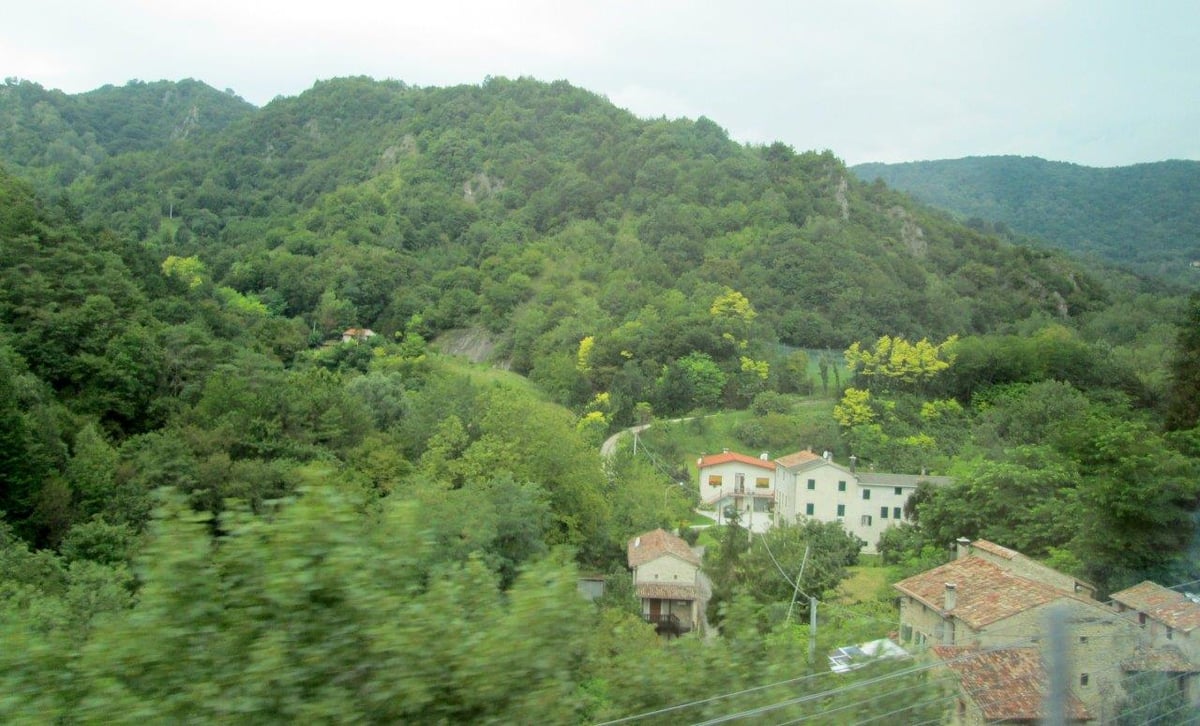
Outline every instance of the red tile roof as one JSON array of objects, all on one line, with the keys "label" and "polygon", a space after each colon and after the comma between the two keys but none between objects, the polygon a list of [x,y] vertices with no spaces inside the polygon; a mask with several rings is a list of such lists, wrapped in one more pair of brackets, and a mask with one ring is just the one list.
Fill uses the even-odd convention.
[{"label": "red tile roof", "polygon": [[[979,650],[971,647],[935,646],[931,650],[958,677],[961,689],[980,709],[987,722],[1010,720],[1040,720],[1042,716],[1042,705],[1045,695],[1044,687],[1048,679],[1037,648],[1008,648],[993,650]],[[1069,698],[1069,713],[1072,720],[1088,720],[1090,716],[1081,702],[1072,694]]]},{"label": "red tile roof", "polygon": [[719,454],[715,454],[703,457],[698,461],[698,468],[702,468],[731,462],[737,462],[774,471],[777,467],[775,462],[730,451],[727,451]]},{"label": "red tile roof", "polygon": [[1111,595],[1111,599],[1131,609],[1146,613],[1150,617],[1180,631],[1189,632],[1200,626],[1200,604],[1193,602],[1183,594],[1169,589],[1150,581],[1144,581],[1140,584]]},{"label": "red tile roof", "polygon": [[1132,657],[1121,664],[1123,670],[1130,672],[1146,672],[1151,671],[1175,673],[1191,673],[1200,672],[1200,666],[1192,665],[1179,649],[1173,646],[1166,646],[1158,648],[1151,648],[1139,646]]},{"label": "red tile roof", "polygon": [[944,609],[946,583],[956,584],[955,607],[949,612],[972,628],[977,629],[1063,597],[1076,597],[1069,593],[1006,571],[996,565],[978,557],[971,556],[959,559],[903,580],[893,585],[899,591],[920,601],[929,607],[940,612]]},{"label": "red tile roof", "polygon": [[818,460],[823,457],[811,451],[805,450],[779,457],[775,460],[778,464],[784,467],[791,467],[811,461]]},{"label": "red tile roof", "polygon": [[636,595],[640,598],[649,599],[691,600],[703,599],[697,584],[673,584],[649,582],[651,583],[640,583],[635,586]]},{"label": "red tile roof", "polygon": [[691,564],[699,566],[700,562],[699,556],[695,554],[684,540],[660,528],[629,540],[627,547],[627,558],[629,567],[634,568],[668,553],[676,556]]}]

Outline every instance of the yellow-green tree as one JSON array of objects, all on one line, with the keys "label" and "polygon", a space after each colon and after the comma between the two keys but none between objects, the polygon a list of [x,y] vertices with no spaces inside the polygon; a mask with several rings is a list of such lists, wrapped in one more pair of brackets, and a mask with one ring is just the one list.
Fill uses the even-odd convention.
[{"label": "yellow-green tree", "polygon": [[857,340],[844,352],[848,369],[870,388],[910,388],[927,383],[953,363],[954,355],[951,349],[958,336],[951,336],[939,344],[934,344],[925,338],[913,343],[900,336],[885,336],[879,338],[871,349],[865,349]]}]

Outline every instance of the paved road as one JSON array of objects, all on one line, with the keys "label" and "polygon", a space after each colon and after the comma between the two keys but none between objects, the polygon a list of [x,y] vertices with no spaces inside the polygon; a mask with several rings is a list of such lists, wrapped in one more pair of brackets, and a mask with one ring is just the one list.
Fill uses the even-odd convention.
[{"label": "paved road", "polygon": [[639,433],[648,428],[652,424],[643,424],[626,429],[618,432],[609,437],[602,445],[600,452],[602,457],[607,458],[611,457],[615,452],[618,441],[623,436],[630,433]]}]

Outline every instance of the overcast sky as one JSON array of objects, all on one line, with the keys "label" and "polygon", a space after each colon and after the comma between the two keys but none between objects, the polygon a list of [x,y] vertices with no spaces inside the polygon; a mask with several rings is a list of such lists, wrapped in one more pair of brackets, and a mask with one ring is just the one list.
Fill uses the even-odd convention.
[{"label": "overcast sky", "polygon": [[40,0],[8,3],[0,29],[0,72],[73,93],[126,81],[195,78],[261,106],[277,96],[298,95],[318,80],[353,74],[396,79],[421,86],[479,83],[488,75],[570,81],[644,117],[708,116],[742,142],[784,141],[799,150],[830,149],[849,163],[955,158],[970,155],[1020,154],[1103,167],[1175,158],[1200,159],[1200,3],[1195,0],[970,0],[669,2],[609,0],[426,1],[308,0]]}]

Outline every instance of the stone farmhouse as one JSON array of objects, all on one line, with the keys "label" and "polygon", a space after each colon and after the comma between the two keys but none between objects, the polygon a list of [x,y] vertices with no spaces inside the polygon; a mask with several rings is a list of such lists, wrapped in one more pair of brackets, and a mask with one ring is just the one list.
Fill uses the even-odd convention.
[{"label": "stone farmhouse", "polygon": [[701,457],[698,461],[700,499],[705,504],[715,507],[719,517],[736,512],[741,524],[755,531],[762,531],[781,522],[793,523],[805,517],[831,522],[836,520],[865,543],[864,551],[873,553],[883,530],[905,520],[904,505],[922,481],[943,485],[951,480],[946,477],[881,473],[857,469],[853,457],[847,467],[834,463],[832,456],[803,451],[772,459],[765,453],[755,457],[726,450],[721,453]]},{"label": "stone farmhouse", "polygon": [[706,621],[705,614],[708,601],[711,597],[711,585],[706,575],[700,570],[701,556],[679,537],[660,528],[633,538],[627,544],[627,562],[633,573],[633,583],[636,595],[640,599],[643,618],[654,625],[660,634],[677,635],[694,630],[704,631]]},{"label": "stone farmhouse", "polygon": [[1031,722],[1041,718],[1040,704],[1045,694],[1049,616],[1055,610],[1065,625],[1066,652],[1061,654],[1070,691],[1069,719],[1107,723],[1116,719],[1129,675],[1152,670],[1169,674],[1196,704],[1197,653],[1190,635],[1200,623],[1200,605],[1181,594],[1147,581],[1114,595],[1111,605],[1097,601],[1093,585],[1036,562],[1018,552],[987,541],[959,539],[955,560],[894,584],[900,596],[900,640],[912,649],[927,645],[934,656],[959,684],[955,723]]},{"label": "stone farmhouse", "polygon": [[[971,646],[932,646],[932,652],[943,668],[951,673],[958,684],[955,710],[949,721],[954,724],[1043,723],[1047,717],[1044,708],[1045,688],[1048,678],[1039,647],[1016,647],[984,650]],[[1067,705],[1067,723],[1077,724],[1091,721],[1090,714],[1078,697],[1070,693]]]},{"label": "stone farmhouse", "polygon": [[1139,584],[1111,595],[1114,609],[1134,621],[1141,631],[1142,638],[1138,650],[1122,664],[1127,673],[1161,672],[1171,676],[1192,705],[1200,705],[1200,618],[1200,605],[1195,598],[1148,581]]}]

